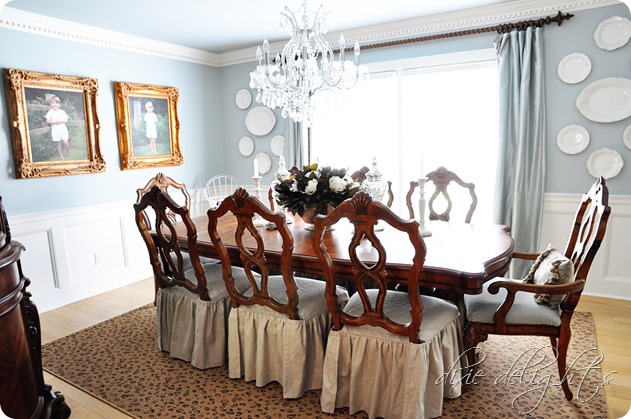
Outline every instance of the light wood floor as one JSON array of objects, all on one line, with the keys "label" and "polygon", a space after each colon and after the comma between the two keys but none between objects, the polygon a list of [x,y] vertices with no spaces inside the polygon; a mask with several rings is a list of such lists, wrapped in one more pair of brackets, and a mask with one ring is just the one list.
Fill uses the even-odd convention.
[{"label": "light wood floor", "polygon": [[[604,387],[609,413],[609,418],[614,419],[620,418],[630,411],[631,403],[631,353],[629,349],[631,330],[631,302],[586,296],[583,295],[577,311],[592,312],[595,321],[598,345],[605,355],[601,366],[603,377],[614,370],[610,384]],[[42,330],[42,343],[49,342],[149,303],[153,301],[153,279],[148,279],[129,286],[74,303],[40,315]],[[45,372],[45,381],[53,386],[54,390],[61,391],[72,410],[72,418],[100,418],[113,419],[130,417],[74,387]]]}]

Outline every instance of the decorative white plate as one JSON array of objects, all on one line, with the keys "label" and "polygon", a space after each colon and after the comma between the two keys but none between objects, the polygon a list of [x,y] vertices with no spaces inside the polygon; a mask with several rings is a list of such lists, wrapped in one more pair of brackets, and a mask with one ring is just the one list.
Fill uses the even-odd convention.
[{"label": "decorative white plate", "polygon": [[631,21],[626,18],[618,16],[613,16],[613,17],[603,20],[597,27],[594,33],[594,39],[597,46],[602,49],[610,51],[614,50],[623,46],[628,42],[631,37]]},{"label": "decorative white plate", "polygon": [[275,116],[271,109],[265,106],[259,106],[250,110],[245,117],[245,126],[253,135],[262,136],[268,134],[273,128],[275,126],[276,120]]},{"label": "decorative white plate", "polygon": [[235,97],[235,101],[238,108],[243,110],[248,108],[250,106],[252,98],[251,95],[250,91],[246,89],[242,89],[237,92],[237,93]]},{"label": "decorative white plate", "polygon": [[284,147],[285,137],[281,135],[276,135],[278,136],[273,137],[271,141],[271,150],[274,155],[279,156],[283,155],[284,153]]},{"label": "decorative white plate", "polygon": [[587,161],[586,166],[590,175],[596,178],[602,176],[607,179],[617,176],[624,165],[621,155],[617,151],[607,148],[603,148],[593,152],[589,157]]},{"label": "decorative white plate", "polygon": [[255,157],[258,161],[258,166],[259,174],[265,174],[270,171],[271,165],[271,160],[268,154],[261,152],[262,153],[258,153]]},{"label": "decorative white plate", "polygon": [[250,156],[252,153],[254,149],[254,144],[251,138],[247,136],[245,136],[240,139],[238,147],[241,154],[241,155],[246,156]]},{"label": "decorative white plate", "polygon": [[577,154],[583,151],[588,145],[590,140],[590,136],[587,130],[583,127],[579,125],[568,125],[560,130],[557,136],[557,145],[565,154]]},{"label": "decorative white plate", "polygon": [[631,116],[631,80],[626,78],[616,77],[612,77],[599,80],[590,84],[581,92],[576,101],[576,105],[581,114],[592,121],[601,122],[613,122],[621,120]]},{"label": "decorative white plate", "polygon": [[591,60],[585,54],[579,53],[572,53],[561,59],[557,68],[557,72],[560,79],[564,82],[570,84],[575,84],[581,82],[590,74],[592,67]]},{"label": "decorative white plate", "polygon": [[623,142],[627,148],[631,150],[631,125],[630,125],[624,130],[623,135]]}]

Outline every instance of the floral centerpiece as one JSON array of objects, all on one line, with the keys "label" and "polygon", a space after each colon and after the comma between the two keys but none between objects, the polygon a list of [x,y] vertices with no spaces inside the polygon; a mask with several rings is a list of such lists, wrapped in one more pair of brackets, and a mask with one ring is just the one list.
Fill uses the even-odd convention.
[{"label": "floral centerpiece", "polygon": [[306,218],[311,214],[327,214],[329,205],[335,207],[355,194],[359,189],[359,184],[348,174],[346,169],[333,169],[327,166],[320,167],[315,163],[308,166],[304,166],[303,170],[293,167],[288,178],[275,185],[276,201],[279,205],[287,209],[294,215],[298,213],[307,222],[311,222]]}]

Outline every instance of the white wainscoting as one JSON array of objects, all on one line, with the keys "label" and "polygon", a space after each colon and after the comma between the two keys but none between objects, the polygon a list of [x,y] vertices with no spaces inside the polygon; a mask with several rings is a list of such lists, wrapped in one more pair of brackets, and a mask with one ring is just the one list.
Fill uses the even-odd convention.
[{"label": "white wainscoting", "polygon": [[[133,215],[133,200],[129,200],[9,218],[13,239],[25,245],[26,249],[22,257],[23,272],[32,282],[29,289],[41,313],[66,304],[136,282],[152,276],[146,248],[138,232]],[[612,208],[607,234],[590,272],[586,294],[622,299],[631,300],[631,264],[627,259],[631,245],[631,196],[612,196],[609,201]],[[543,250],[549,242],[560,248],[564,248],[580,195],[568,194],[546,194],[541,245]],[[208,207],[201,189],[191,190],[191,212],[193,216],[204,215]]]}]

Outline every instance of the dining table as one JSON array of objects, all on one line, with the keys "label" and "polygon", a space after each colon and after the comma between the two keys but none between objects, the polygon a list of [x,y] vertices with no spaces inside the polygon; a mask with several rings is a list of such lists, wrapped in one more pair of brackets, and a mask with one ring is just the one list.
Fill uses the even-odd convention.
[{"label": "dining table", "polygon": [[[434,221],[424,224],[432,234],[423,238],[426,246],[426,256],[420,279],[421,286],[445,291],[456,294],[478,294],[482,292],[484,283],[492,278],[505,275],[509,268],[514,247],[514,241],[507,226],[495,224]],[[387,253],[387,279],[393,283],[405,283],[414,250],[407,237],[403,241],[400,232],[386,224],[376,235]],[[317,275],[323,275],[321,264],[313,249],[312,238],[313,232],[305,228],[305,223],[300,217],[287,214],[289,231],[293,234],[294,245],[291,265],[295,272]],[[334,230],[324,232],[323,241],[333,261],[337,276],[350,279],[354,276],[348,250],[354,227],[348,222],[336,223]],[[271,267],[280,267],[282,239],[278,231],[265,223],[258,223],[257,230],[263,240],[266,264]],[[240,266],[241,262],[234,235],[237,219],[229,214],[219,219],[218,230],[231,258],[231,263]],[[212,258],[219,257],[208,233],[208,217],[204,215],[192,218],[197,230],[197,246],[200,255]],[[358,256],[368,264],[377,259],[377,253],[369,240],[363,240],[357,251]],[[186,251],[188,244],[185,226],[181,223],[175,225],[180,246]],[[256,240],[251,236],[245,236],[243,242],[246,247],[256,249]]]}]

